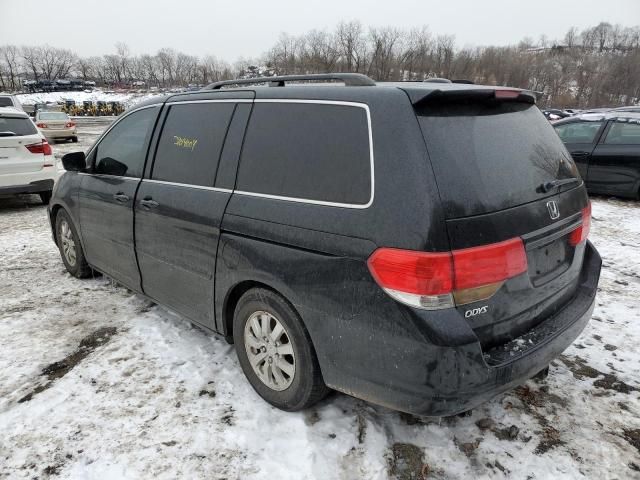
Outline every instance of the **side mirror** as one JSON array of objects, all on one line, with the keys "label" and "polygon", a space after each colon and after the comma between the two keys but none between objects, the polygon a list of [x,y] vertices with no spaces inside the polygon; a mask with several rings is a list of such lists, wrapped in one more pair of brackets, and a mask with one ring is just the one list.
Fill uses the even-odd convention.
[{"label": "side mirror", "polygon": [[65,170],[78,172],[86,169],[86,157],[84,152],[80,151],[81,152],[74,152],[66,154],[62,157],[62,163]]}]

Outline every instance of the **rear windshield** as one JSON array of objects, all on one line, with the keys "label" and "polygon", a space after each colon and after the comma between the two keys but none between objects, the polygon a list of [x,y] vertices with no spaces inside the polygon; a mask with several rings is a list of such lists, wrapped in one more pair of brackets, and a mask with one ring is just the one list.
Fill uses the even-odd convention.
[{"label": "rear windshield", "polygon": [[16,136],[32,135],[37,133],[36,127],[31,120],[27,118],[7,117],[0,117],[0,135],[5,134],[12,134]]},{"label": "rear windshield", "polygon": [[[553,128],[535,105],[517,102],[468,102],[444,103],[425,105],[417,110],[419,121],[424,134],[439,190],[448,219],[492,212],[537,200],[561,191],[557,189],[543,193],[541,186],[546,182],[579,176],[574,162]],[[570,184],[559,189],[575,188],[576,184]]]},{"label": "rear windshield", "polygon": [[62,112],[42,112],[38,114],[40,119],[43,120],[65,120],[68,118],[66,113]]}]

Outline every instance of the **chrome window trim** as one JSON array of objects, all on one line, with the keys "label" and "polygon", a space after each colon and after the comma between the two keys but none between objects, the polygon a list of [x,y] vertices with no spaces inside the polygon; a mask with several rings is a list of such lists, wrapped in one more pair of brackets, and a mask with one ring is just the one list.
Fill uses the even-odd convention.
[{"label": "chrome window trim", "polygon": [[176,186],[192,188],[196,188],[197,189],[215,191],[225,193],[232,193],[233,190],[224,188],[205,186],[188,184],[168,181],[151,179],[143,178],[142,181],[144,182],[160,184]]},{"label": "chrome window trim", "polygon": [[114,178],[119,179],[140,181],[143,178],[137,177],[122,176],[107,174],[90,173],[86,172],[75,172],[79,175],[82,175],[94,177],[105,178]]},{"label": "chrome window trim", "polygon": [[[151,179],[134,177],[122,177],[105,174],[78,173],[85,175],[99,176],[114,178],[119,178],[186,187],[229,193],[258,198],[263,198],[315,205],[355,209],[368,209],[372,204],[375,197],[375,164],[371,118],[369,106],[365,103],[345,101],[329,100],[294,99],[212,99],[208,100],[189,100],[164,103],[168,106],[173,105],[203,103],[283,103],[331,105],[348,106],[365,109],[368,131],[371,189],[370,197],[367,203],[363,204],[344,203],[284,196],[231,189],[195,185]],[[138,108],[126,113],[110,126],[97,140],[85,156],[89,157],[102,140],[118,123],[131,114],[144,109],[157,107],[163,104],[157,103]]]},{"label": "chrome window trim", "polygon": [[365,204],[360,204],[344,203],[291,197],[260,193],[235,190],[232,192],[240,195],[302,203],[317,205],[356,209],[365,209],[370,207],[374,201],[375,193],[375,177],[374,154],[372,131],[371,118],[369,106],[365,103],[345,101],[323,100],[295,99],[255,99],[254,103],[285,103],[308,104],[335,105],[356,107],[365,109],[367,121],[370,156],[370,167],[371,191],[369,201]]}]

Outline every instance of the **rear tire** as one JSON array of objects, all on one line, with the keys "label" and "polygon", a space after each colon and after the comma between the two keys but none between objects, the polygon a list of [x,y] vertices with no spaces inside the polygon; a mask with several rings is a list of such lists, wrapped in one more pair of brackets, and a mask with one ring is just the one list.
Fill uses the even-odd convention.
[{"label": "rear tire", "polygon": [[233,337],[239,361],[245,375],[256,392],[266,401],[277,408],[287,411],[298,411],[309,407],[325,397],[329,391],[323,381],[318,361],[310,338],[299,316],[286,300],[272,291],[260,288],[247,291],[240,299],[235,309],[233,323]]},{"label": "rear tire", "polygon": [[84,254],[78,235],[72,222],[69,216],[65,210],[60,210],[56,216],[56,237],[59,249],[64,265],[69,273],[78,278],[86,278],[92,275],[92,270],[87,263]]},{"label": "rear tire", "polygon": [[71,139],[73,143],[77,143],[78,142],[78,138],[77,136],[73,136],[72,138],[71,136]]},{"label": "rear tire", "polygon": [[48,205],[50,201],[52,195],[52,191],[46,191],[44,192],[40,192],[39,195],[43,204],[46,205]]}]

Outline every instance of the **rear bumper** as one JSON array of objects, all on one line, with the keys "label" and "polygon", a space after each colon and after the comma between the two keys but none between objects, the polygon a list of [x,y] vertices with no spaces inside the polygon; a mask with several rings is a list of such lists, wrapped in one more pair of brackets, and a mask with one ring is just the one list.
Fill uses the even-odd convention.
[{"label": "rear bumper", "polygon": [[50,130],[41,130],[44,136],[48,139],[71,138],[77,136],[77,132],[76,129],[70,129]]},{"label": "rear bumper", "polygon": [[[446,346],[441,342],[432,343],[422,338],[395,337],[389,336],[385,342],[388,349],[394,349],[393,376],[385,367],[372,369],[363,367],[350,378],[338,374],[339,384],[330,386],[360,398],[397,410],[423,416],[449,416],[474,408],[498,394],[521,384],[546,367],[578,337],[590,319],[595,303],[595,296],[601,268],[601,258],[593,246],[587,242],[583,266],[578,287],[574,297],[560,310],[520,337],[520,343],[516,339],[508,344],[483,352],[478,341],[466,341],[462,344]],[[435,314],[423,317],[426,323],[438,323],[460,329],[452,313],[440,312],[441,318],[433,318]],[[390,362],[382,360],[381,366]]]},{"label": "rear bumper", "polygon": [[54,179],[46,179],[31,182],[27,184],[6,186],[0,186],[0,195],[12,195],[32,193],[37,193],[49,191],[52,191],[54,184]]}]

